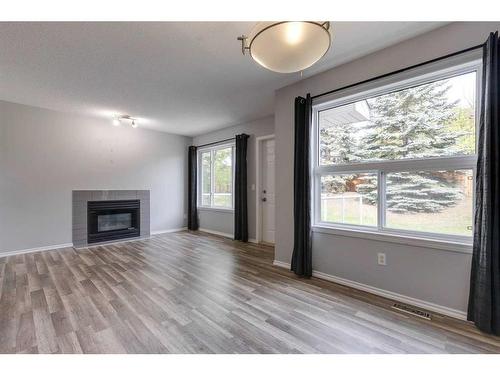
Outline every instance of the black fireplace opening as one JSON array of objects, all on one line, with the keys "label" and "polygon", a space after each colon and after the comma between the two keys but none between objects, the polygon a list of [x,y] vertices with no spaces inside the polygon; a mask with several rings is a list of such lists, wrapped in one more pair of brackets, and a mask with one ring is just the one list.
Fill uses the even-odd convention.
[{"label": "black fireplace opening", "polygon": [[140,200],[110,200],[108,201],[89,201],[87,206],[88,214],[88,243],[94,243],[122,239],[140,236]]}]

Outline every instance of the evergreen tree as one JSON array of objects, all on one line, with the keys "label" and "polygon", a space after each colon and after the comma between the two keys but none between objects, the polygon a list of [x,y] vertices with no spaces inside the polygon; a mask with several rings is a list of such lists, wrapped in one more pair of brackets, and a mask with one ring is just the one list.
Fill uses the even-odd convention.
[{"label": "evergreen tree", "polygon": [[[352,136],[351,128],[352,124],[348,123],[341,123],[334,125],[323,124],[320,128],[320,137],[321,141],[320,148],[320,158],[321,164],[327,165],[341,163],[351,162],[357,159],[355,152],[357,146],[355,141]],[[348,191],[349,185],[349,181],[356,177],[354,175],[328,175],[323,177],[322,182],[324,190],[329,192],[338,194]]]},{"label": "evergreen tree", "polygon": [[458,135],[448,131],[445,125],[455,117],[455,103],[448,103],[446,94],[449,88],[445,80],[435,82],[394,92],[367,100],[370,110],[370,116],[371,120],[365,128],[369,131],[363,142],[365,146],[362,151],[364,159],[377,159],[382,160],[437,157],[456,153],[455,143]]},{"label": "evergreen tree", "polygon": [[473,103],[467,106],[454,108],[455,116],[451,121],[447,123],[447,130],[456,134],[460,134],[457,137],[456,143],[458,154],[464,154],[466,155],[473,154],[475,150],[475,132],[474,109]]},{"label": "evergreen tree", "polygon": [[333,164],[351,162],[355,161],[357,158],[355,151],[357,146],[352,136],[352,124],[348,123],[342,123],[334,126],[330,125],[325,125],[320,127],[320,137],[321,141],[320,150],[320,159],[322,164]]},{"label": "evergreen tree", "polygon": [[[358,156],[365,160],[395,160],[415,158],[428,158],[456,154],[457,140],[462,134],[449,131],[445,125],[455,117],[455,103],[449,103],[447,99],[448,86],[446,80],[410,88],[366,100],[370,109],[370,121],[366,126],[366,135],[361,142]],[[461,198],[461,192],[444,178],[444,172],[403,172],[387,174],[386,196],[388,209],[394,212],[436,212],[453,205]],[[360,190],[364,192],[368,201],[374,203],[377,191],[373,189],[374,181],[370,181],[366,189],[363,185]]]},{"label": "evergreen tree", "polygon": [[[444,176],[448,173],[444,171],[437,171],[435,172],[404,172],[392,173],[387,176],[386,191],[387,204],[388,210],[398,213],[415,212],[438,212],[447,207],[452,206],[462,197],[462,192],[458,189],[453,187],[453,183],[446,180]],[[454,178],[456,178],[456,173],[454,173]]]}]

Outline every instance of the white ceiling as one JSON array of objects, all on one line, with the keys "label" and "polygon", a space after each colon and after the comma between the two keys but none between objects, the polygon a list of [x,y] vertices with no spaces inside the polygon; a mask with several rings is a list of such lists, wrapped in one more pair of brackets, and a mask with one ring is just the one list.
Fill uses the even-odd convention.
[{"label": "white ceiling", "polygon": [[[268,71],[254,63],[248,56],[242,56],[236,36],[248,33],[255,23],[244,22],[84,23],[16,23],[2,22],[0,26],[0,100],[8,101],[68,112],[112,118],[113,114],[128,114],[142,119],[141,126],[163,131],[191,136],[260,118],[273,113],[274,90],[301,79],[300,74],[281,74]],[[333,36],[331,49],[319,63],[304,72],[304,76],[311,75],[444,25],[437,22],[332,22]]]}]

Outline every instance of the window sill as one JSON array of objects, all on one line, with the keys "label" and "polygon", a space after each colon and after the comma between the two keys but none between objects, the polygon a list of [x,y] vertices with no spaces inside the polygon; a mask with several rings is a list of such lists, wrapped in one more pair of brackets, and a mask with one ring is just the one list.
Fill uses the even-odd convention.
[{"label": "window sill", "polygon": [[415,236],[389,233],[372,232],[363,230],[330,227],[318,225],[312,227],[312,232],[319,233],[367,239],[378,241],[402,244],[412,246],[429,248],[441,250],[468,254],[472,254],[472,240],[469,242],[460,242],[436,239],[424,238]]},{"label": "window sill", "polygon": [[233,214],[235,209],[225,208],[207,207],[199,206],[197,207],[198,211],[202,211],[217,212],[228,213]]}]

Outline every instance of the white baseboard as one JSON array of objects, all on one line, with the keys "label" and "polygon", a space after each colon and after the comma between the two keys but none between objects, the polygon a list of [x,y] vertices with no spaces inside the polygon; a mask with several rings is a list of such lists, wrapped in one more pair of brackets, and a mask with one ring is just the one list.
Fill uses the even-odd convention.
[{"label": "white baseboard", "polygon": [[[203,232],[220,236],[232,239],[234,238],[234,235],[230,233],[221,232],[208,229],[204,228],[199,228],[198,230],[202,232]],[[256,239],[250,238],[249,237],[248,242],[253,243],[258,243],[258,241]]]},{"label": "white baseboard", "polygon": [[199,231],[203,232],[220,236],[230,238],[232,239],[233,238],[233,234],[229,233],[221,232],[208,229],[204,228],[198,228]]},{"label": "white baseboard", "polygon": [[290,270],[291,264],[289,263],[284,262],[276,260],[274,260],[273,263],[273,265]]},{"label": "white baseboard", "polygon": [[170,233],[178,232],[187,230],[187,227],[181,227],[183,228],[167,229],[165,230],[151,231],[151,234],[152,236],[161,234]]},{"label": "white baseboard", "polygon": [[[466,320],[467,313],[466,312],[433,303],[386,290],[375,287],[365,284],[350,280],[313,270],[312,275],[317,278],[329,281],[363,291],[408,304],[451,317],[462,320]],[[290,270],[290,263],[274,260],[273,265]]]},{"label": "white baseboard", "polygon": [[[33,248],[24,249],[16,250],[12,251],[0,252],[0,258],[15,255],[25,254],[30,253],[50,250],[61,249],[61,248],[74,247],[73,243],[65,243],[63,244],[58,244],[52,245]],[[188,229],[186,227],[182,228],[171,229],[158,231],[152,231],[150,235],[155,235],[165,233],[170,233],[182,231]],[[132,239],[133,240],[140,240],[147,239],[147,237],[142,237],[144,238]],[[127,240],[123,240],[121,241],[114,241],[117,242],[127,242]],[[99,246],[103,244],[97,244],[94,246]],[[92,245],[87,245],[86,247],[92,247]]]},{"label": "white baseboard", "polygon": [[0,252],[0,258],[3,257],[30,253],[43,251],[52,250],[70,247],[73,247],[73,243],[65,243],[63,244],[59,244],[40,247],[24,249],[17,250],[4,252]]}]

